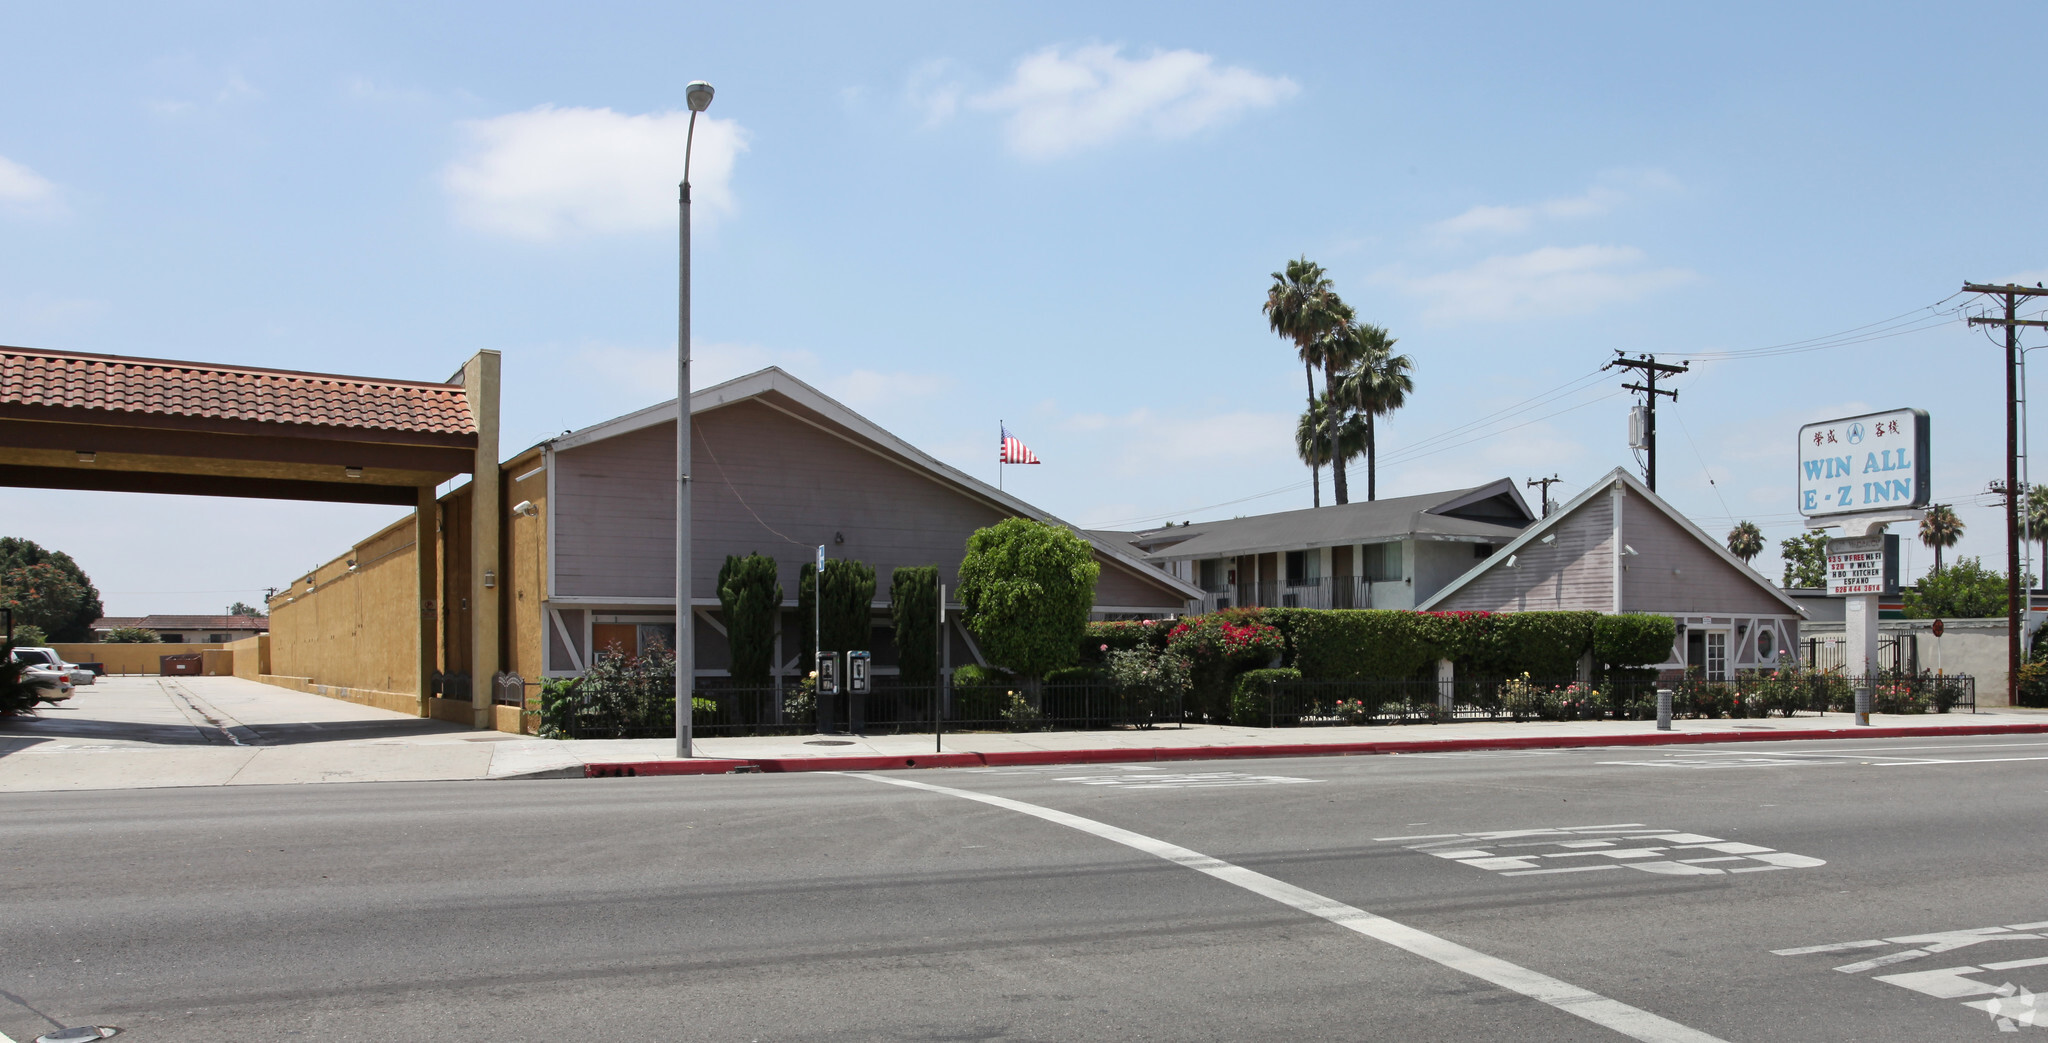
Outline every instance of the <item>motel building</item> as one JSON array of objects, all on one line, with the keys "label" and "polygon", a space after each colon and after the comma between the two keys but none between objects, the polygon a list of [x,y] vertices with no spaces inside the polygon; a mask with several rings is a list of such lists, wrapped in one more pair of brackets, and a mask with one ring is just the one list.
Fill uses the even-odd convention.
[{"label": "motel building", "polygon": [[[397,521],[292,583],[270,601],[271,637],[262,679],[331,696],[470,724],[479,685],[488,686],[494,713],[482,724],[520,731],[520,706],[542,678],[580,676],[602,649],[639,653],[656,641],[672,645],[679,626],[674,589],[676,406],[672,400],[551,439],[504,460],[491,481],[473,481],[437,498],[429,562],[440,595],[424,605],[413,580],[422,568],[414,518]],[[728,659],[715,583],[726,556],[759,553],[775,558],[784,595],[775,677],[779,684],[799,677],[798,571],[823,545],[829,558],[858,560],[876,569],[874,673],[895,673],[887,600],[891,571],[899,566],[934,566],[951,592],[970,533],[1012,516],[1063,524],[1051,515],[933,458],[779,368],[771,368],[692,393],[692,593],[688,616],[699,678],[726,677]],[[1101,569],[1094,613],[1097,618],[1177,616],[1202,603],[1202,590],[1146,561],[1136,549],[1083,532]],[[948,652],[954,665],[986,662],[949,601]],[[418,645],[427,631],[438,644],[428,698],[419,695]],[[496,542],[495,552],[474,553],[477,536]]]}]

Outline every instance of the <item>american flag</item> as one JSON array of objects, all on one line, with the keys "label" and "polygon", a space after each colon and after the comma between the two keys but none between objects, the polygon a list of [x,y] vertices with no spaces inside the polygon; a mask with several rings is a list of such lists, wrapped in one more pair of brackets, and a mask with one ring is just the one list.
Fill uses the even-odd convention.
[{"label": "american flag", "polygon": [[999,464],[1037,464],[1041,462],[1029,448],[1016,438],[1008,434],[1005,427],[1001,432],[1001,440],[999,456]]}]

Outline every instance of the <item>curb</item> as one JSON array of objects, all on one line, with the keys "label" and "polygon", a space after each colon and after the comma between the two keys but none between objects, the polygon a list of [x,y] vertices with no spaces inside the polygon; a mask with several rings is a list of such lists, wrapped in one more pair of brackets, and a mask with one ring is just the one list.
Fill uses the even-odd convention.
[{"label": "curb", "polygon": [[1860,727],[1853,726],[1760,732],[1652,733],[1593,736],[1538,736],[1437,740],[1421,739],[1366,743],[1290,744],[1114,750],[1063,750],[941,753],[914,755],[865,755],[734,759],[666,759],[585,764],[583,777],[861,771],[1115,763],[1274,757],[1384,755],[1480,751],[1681,745],[1738,742],[1901,738],[2048,733],[2048,723],[1941,727],[1923,726]]}]

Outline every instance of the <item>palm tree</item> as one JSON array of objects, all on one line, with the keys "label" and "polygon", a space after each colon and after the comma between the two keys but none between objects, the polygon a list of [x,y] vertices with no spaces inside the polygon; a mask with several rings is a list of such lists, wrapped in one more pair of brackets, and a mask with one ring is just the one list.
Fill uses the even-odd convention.
[{"label": "palm tree", "polygon": [[1764,538],[1759,527],[1754,523],[1746,520],[1740,522],[1727,533],[1726,541],[1728,549],[1746,564],[1764,549]]},{"label": "palm tree", "polygon": [[1355,459],[1365,451],[1366,419],[1363,414],[1345,411],[1341,405],[1333,407],[1324,395],[1319,397],[1298,420],[1296,435],[1297,455],[1306,463],[1316,465],[1332,461],[1331,448],[1336,447],[1338,460]]},{"label": "palm tree", "polygon": [[[1287,262],[1284,271],[1272,273],[1272,282],[1263,309],[1273,332],[1293,343],[1305,368],[1308,406],[1313,411],[1316,399],[1313,377],[1317,362],[1315,343],[1331,321],[1328,305],[1333,293],[1330,281],[1322,268],[1304,257]],[[1315,463],[1311,460],[1315,507],[1320,507],[1320,475]]]},{"label": "palm tree", "polygon": [[[1328,415],[1321,427],[1330,441],[1336,439],[1343,416],[1353,411],[1350,405],[1332,391],[1340,387],[1347,374],[1361,361],[1363,349],[1356,336],[1358,328],[1353,310],[1332,292],[1318,308],[1328,319],[1312,347],[1312,354],[1323,369],[1325,380],[1322,407]],[[1331,461],[1334,502],[1339,505],[1349,503],[1347,461],[1358,454],[1338,452],[1334,442],[1323,453],[1323,459]]]},{"label": "palm tree", "polygon": [[1941,559],[1942,549],[1955,546],[1964,533],[1965,525],[1955,514],[1949,505],[1938,504],[1929,508],[1920,525],[1919,537],[1922,543],[1932,549],[1935,555],[1934,572],[1938,574],[1942,569]]},{"label": "palm tree", "polygon": [[1376,419],[1404,407],[1406,394],[1413,392],[1412,361],[1407,355],[1394,355],[1391,350],[1397,342],[1385,328],[1367,323],[1355,323],[1350,326],[1351,356],[1356,360],[1335,395],[1364,416],[1364,453],[1367,464],[1367,500],[1376,500]]}]

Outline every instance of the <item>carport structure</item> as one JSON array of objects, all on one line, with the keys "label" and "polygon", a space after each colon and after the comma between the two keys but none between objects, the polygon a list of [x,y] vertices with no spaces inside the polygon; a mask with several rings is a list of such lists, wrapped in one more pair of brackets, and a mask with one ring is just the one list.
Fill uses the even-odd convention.
[{"label": "carport structure", "polygon": [[[0,346],[0,486],[384,504],[415,507],[412,536],[418,563],[418,712],[429,716],[439,651],[438,573],[439,485],[460,475],[471,474],[480,503],[496,502],[497,485],[499,354],[481,351],[443,383]],[[500,534],[492,511],[476,511],[471,516],[469,590],[446,592],[449,600],[464,595],[470,645],[482,656],[499,645],[494,575]],[[478,683],[470,695],[477,727],[489,726],[490,686]],[[489,678],[497,663],[480,661],[471,668]]]}]

